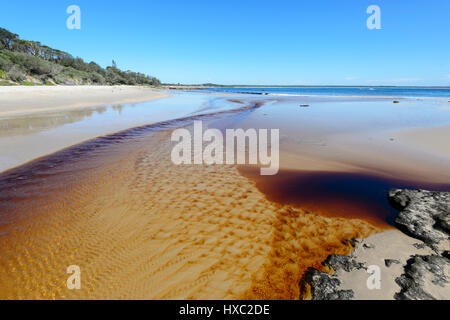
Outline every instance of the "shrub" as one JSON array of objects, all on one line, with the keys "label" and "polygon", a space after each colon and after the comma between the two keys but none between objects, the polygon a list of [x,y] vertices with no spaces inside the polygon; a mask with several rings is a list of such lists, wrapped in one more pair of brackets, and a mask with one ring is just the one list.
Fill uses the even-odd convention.
[{"label": "shrub", "polygon": [[13,64],[9,58],[5,55],[0,55],[0,69],[4,70],[5,71],[9,71],[9,70],[13,65]]},{"label": "shrub", "polygon": [[32,74],[40,75],[51,74],[52,69],[49,63],[42,59],[32,56],[27,55],[23,57],[22,64],[25,68],[27,70]]},{"label": "shrub", "polygon": [[53,63],[51,63],[50,66],[50,74],[51,76],[55,76],[61,73],[61,71],[65,68],[61,66]]},{"label": "shrub", "polygon": [[8,72],[8,74],[9,78],[13,81],[20,82],[24,81],[26,79],[26,75],[25,74],[21,68],[15,65],[11,67],[11,68]]},{"label": "shrub", "polygon": [[139,73],[128,71],[121,71],[113,60],[111,67],[103,68],[94,62],[86,63],[82,58],[74,57],[68,53],[45,46],[38,42],[20,39],[18,35],[10,32],[6,29],[0,28],[0,70],[4,72],[0,74],[0,78],[5,78],[5,72],[12,81],[23,82],[26,78],[27,74],[40,81],[45,82],[50,79],[57,83],[69,84],[90,83],[100,84],[145,85],[159,85],[160,83],[158,79]]},{"label": "shrub", "polygon": [[105,84],[106,82],[104,78],[104,77],[99,74],[95,72],[91,73],[90,74],[90,79],[92,83],[97,84]]}]

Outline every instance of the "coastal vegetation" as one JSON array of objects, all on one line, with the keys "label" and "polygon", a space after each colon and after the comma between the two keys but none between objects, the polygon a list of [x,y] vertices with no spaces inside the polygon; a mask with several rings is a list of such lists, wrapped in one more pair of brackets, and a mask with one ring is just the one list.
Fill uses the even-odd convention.
[{"label": "coastal vegetation", "polygon": [[18,35],[0,27],[0,85],[11,85],[15,84],[30,85],[52,85],[56,84],[65,85],[145,85],[157,86],[160,85],[160,81],[156,78],[137,72],[129,71],[123,71],[118,68],[114,60],[112,61],[112,65],[104,68],[94,62],[85,62],[82,58],[73,56],[69,53],[43,45],[39,42],[20,39]]}]

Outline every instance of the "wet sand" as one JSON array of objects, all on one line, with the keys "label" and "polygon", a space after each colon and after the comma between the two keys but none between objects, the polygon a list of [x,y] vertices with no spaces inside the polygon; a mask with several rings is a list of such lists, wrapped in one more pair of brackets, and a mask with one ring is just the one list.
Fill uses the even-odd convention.
[{"label": "wet sand", "polygon": [[[158,120],[165,120],[170,114],[170,110],[166,118],[158,115],[159,109],[149,102],[169,97],[169,93],[148,87],[122,86],[37,86],[33,87],[19,86],[0,87],[0,150],[0,172],[18,166],[36,158],[55,152],[69,146],[97,137]],[[109,116],[112,110],[120,114],[123,110],[127,111],[131,105],[141,101],[140,105],[147,104],[150,110],[143,112],[141,117],[136,116],[134,120],[123,119],[119,122]],[[99,121],[90,127],[82,124],[103,115],[103,121]]]},{"label": "wet sand", "polygon": [[[52,153],[67,147],[101,136],[142,125],[179,118],[203,110],[202,112],[217,112],[222,106],[226,109],[238,108],[239,104],[226,103],[226,99],[219,107],[213,104],[204,105],[209,98],[202,95],[181,96],[175,93],[170,94],[170,97],[158,98],[161,94],[155,93],[149,101],[134,103],[127,103],[74,108],[62,108],[52,111],[32,112],[28,114],[4,116],[0,116],[0,172],[16,167],[29,161]],[[36,103],[41,104],[49,98],[37,98]],[[0,96],[0,105],[4,102]]]},{"label": "wet sand", "polygon": [[[428,100],[403,99],[401,104],[393,104],[392,99],[378,98],[363,98],[309,97],[298,99],[279,97],[243,118],[213,123],[218,128],[280,128],[280,172],[274,176],[261,176],[257,167],[239,166],[239,172],[256,183],[257,188],[271,201],[330,217],[361,218],[380,228],[390,228],[397,213],[388,202],[387,195],[390,188],[419,188],[438,191],[450,191],[450,161],[448,143],[449,126],[423,126],[435,123],[449,123],[448,102],[442,99]],[[307,108],[298,107],[301,103],[308,104]]]},{"label": "wet sand", "polygon": [[[346,241],[355,237],[364,237],[379,230],[363,221],[355,219],[331,219],[271,202],[258,190],[253,182],[239,174],[236,166],[174,166],[170,160],[171,145],[170,134],[171,128],[184,124],[171,122],[127,131],[76,146],[0,175],[1,214],[0,235],[0,299],[112,299],[116,298],[147,299],[234,299],[249,298],[272,299],[295,299],[299,297],[298,281],[306,268],[319,264],[329,253],[345,253],[351,249]],[[82,289],[71,291],[66,288],[66,270],[69,265],[80,265],[82,274]]]},{"label": "wet sand", "polygon": [[[366,195],[396,183],[398,177],[388,180],[379,179],[381,175],[358,162],[343,161],[338,157],[325,158],[323,152],[316,158],[335,165],[339,170],[316,173],[301,162],[293,162],[296,172],[283,171],[269,183],[234,165],[191,165],[175,166],[170,159],[171,147],[170,136],[173,129],[184,125],[190,130],[193,119],[201,119],[212,127],[263,126],[269,121],[278,124],[270,109],[277,102],[246,99],[241,99],[242,109],[166,122],[131,129],[83,143],[0,174],[0,299],[299,299],[299,282],[305,270],[310,267],[319,268],[329,254],[348,254],[352,249],[350,239],[364,238],[392,227],[385,223],[385,204],[379,204],[380,212],[371,206],[378,203],[380,195],[367,199]],[[66,288],[67,268],[71,265],[80,265],[82,276],[82,290],[72,290]],[[432,172],[428,180],[417,180],[422,183],[437,183],[436,170],[445,176],[445,162],[437,169],[432,161],[420,164]],[[311,134],[316,140],[306,140],[310,146],[324,146],[317,142],[337,134],[315,135],[315,131],[305,126],[297,128],[297,132]],[[295,157],[312,156],[297,146]],[[342,185],[354,181],[341,194],[337,192]],[[379,161],[379,172],[388,167],[387,162]],[[311,200],[314,206],[310,207],[304,200]],[[357,190],[369,181],[365,190]],[[288,153],[282,148],[281,159]],[[417,159],[408,155],[412,164]],[[345,198],[352,193],[357,197]]]},{"label": "wet sand", "polygon": [[450,126],[441,126],[437,127],[432,127],[408,129],[392,133],[395,139],[406,145],[422,150],[432,155],[439,155],[444,159],[448,159],[450,164],[450,148],[449,144],[450,140]]},{"label": "wet sand", "polygon": [[[385,178],[429,184],[447,184],[450,180],[450,166],[447,136],[450,119],[447,100],[425,100],[403,99],[400,104],[393,104],[392,99],[376,98],[327,98],[307,97],[300,100],[291,98],[281,98],[275,103],[266,105],[239,122],[238,126],[245,128],[280,128],[280,169],[320,172],[342,172],[380,176]],[[301,103],[308,104],[309,108],[300,108]]]}]

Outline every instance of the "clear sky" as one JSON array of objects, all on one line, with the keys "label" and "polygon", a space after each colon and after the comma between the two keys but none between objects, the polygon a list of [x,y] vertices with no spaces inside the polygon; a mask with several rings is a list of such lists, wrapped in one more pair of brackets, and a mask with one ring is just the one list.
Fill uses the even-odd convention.
[{"label": "clear sky", "polygon": [[[207,1],[185,0],[129,0],[125,1],[87,0],[18,0],[10,1],[2,0],[0,12],[0,26],[19,34],[23,39],[34,40],[81,57],[88,62],[92,60],[103,66],[110,65],[113,58],[120,68],[143,72],[157,77],[164,82],[177,83],[263,84],[336,85],[450,85],[450,0],[289,0],[266,1],[262,0],[211,0]],[[81,30],[66,29],[67,7],[73,4],[81,7]],[[381,10],[381,30],[369,30],[366,25],[368,5],[377,4]]]}]

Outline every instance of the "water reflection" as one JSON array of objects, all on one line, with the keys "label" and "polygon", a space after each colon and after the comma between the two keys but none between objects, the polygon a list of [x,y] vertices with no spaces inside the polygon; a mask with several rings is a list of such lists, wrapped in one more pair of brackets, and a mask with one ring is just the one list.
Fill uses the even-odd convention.
[{"label": "water reflection", "polygon": [[[99,114],[106,112],[107,108],[105,105],[92,108],[69,110],[63,111],[39,113],[28,115],[11,117],[13,118],[0,119],[0,136],[8,136],[15,135],[30,134],[49,129],[58,127],[62,125],[77,122],[89,117],[96,113]],[[112,106],[113,110],[121,110],[122,106],[118,105],[116,106]]]},{"label": "water reflection", "polygon": [[387,178],[366,173],[332,172],[321,172],[286,170],[281,170],[276,176],[261,176],[258,169],[243,166],[239,168],[241,174],[255,181],[258,189],[266,195],[268,200],[301,208],[308,211],[331,217],[363,218],[373,224],[384,227],[388,224],[393,224],[397,211],[390,204],[387,195],[391,188],[419,188],[440,191],[450,191],[450,184],[423,183]]},{"label": "water reflection", "polygon": [[31,114],[31,115],[0,118],[0,172],[41,156],[57,151],[61,149],[84,141],[130,128],[184,117],[190,115],[195,115],[239,108],[243,105],[235,101],[229,101],[229,97],[221,97],[205,94],[180,93],[176,92],[169,98],[131,104],[122,104],[98,106],[87,108]]},{"label": "water reflection", "polygon": [[[432,152],[412,143],[408,144],[399,132],[410,128],[437,127],[449,125],[450,121],[447,105],[448,101],[435,99],[422,100],[416,99],[400,99],[400,103],[393,103],[393,99],[379,98],[295,97],[279,97],[271,103],[267,103],[254,112],[245,116],[236,116],[214,124],[220,129],[227,128],[264,128],[280,130],[280,167],[284,169],[308,171],[351,172],[366,173],[388,177],[426,182],[444,183],[450,180],[450,163],[444,153]],[[445,143],[441,143],[441,149],[446,149]],[[267,96],[258,99],[269,99]]]}]

